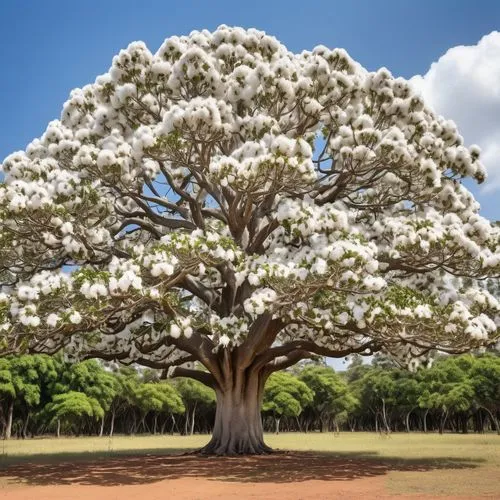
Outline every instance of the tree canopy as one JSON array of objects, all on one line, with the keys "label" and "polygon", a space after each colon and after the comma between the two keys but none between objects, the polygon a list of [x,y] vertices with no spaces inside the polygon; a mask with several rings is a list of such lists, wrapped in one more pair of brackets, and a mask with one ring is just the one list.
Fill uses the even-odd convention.
[{"label": "tree canopy", "polygon": [[[222,26],[214,32],[203,31],[167,39],[154,55],[142,42],[134,42],[114,58],[110,70],[91,84],[72,92],[59,119],[50,123],[42,137],[2,161],[3,181],[0,187],[0,349],[4,352],[53,353],[60,349],[79,359],[95,357],[165,369],[173,376],[191,376],[216,390],[219,404],[215,436],[206,453],[267,452],[257,417],[264,384],[270,374],[314,355],[338,357],[384,351],[409,364],[434,349],[455,353],[486,345],[498,339],[499,303],[477,280],[500,274],[499,229],[479,215],[479,205],[461,181],[468,177],[482,183],[485,173],[477,146],[466,147],[453,122],[436,115],[402,78],[395,78],[385,69],[368,73],[343,50],[320,47],[295,55],[264,32]],[[199,361],[205,369],[195,370],[185,364]]]}]

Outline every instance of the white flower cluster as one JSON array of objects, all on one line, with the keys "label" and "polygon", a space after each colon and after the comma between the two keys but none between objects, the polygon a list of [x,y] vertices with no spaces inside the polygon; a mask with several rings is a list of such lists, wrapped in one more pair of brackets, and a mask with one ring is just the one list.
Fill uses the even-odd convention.
[{"label": "white flower cluster", "polygon": [[303,200],[291,199],[285,198],[278,206],[276,212],[277,219],[294,236],[299,235],[306,237],[319,233],[328,233],[334,231],[348,231],[352,227],[353,221],[349,219],[349,213],[341,207],[337,207],[330,205],[323,207],[317,206],[312,200],[307,198]]},{"label": "white flower cluster", "polygon": [[131,293],[143,291],[142,277],[141,276],[142,270],[140,266],[132,260],[124,259],[113,257],[110,262],[105,272],[101,271],[94,272],[88,269],[77,270],[73,275],[74,280],[81,283],[77,291],[87,299],[98,299],[110,296],[123,296]]},{"label": "white flower cluster", "polygon": [[218,345],[224,348],[236,346],[240,344],[245,338],[248,332],[249,324],[246,317],[239,317],[232,314],[225,317],[221,317],[213,312],[209,318],[208,324],[212,333],[212,340]]},{"label": "white flower cluster", "polygon": [[429,209],[422,213],[417,213],[411,217],[404,215],[386,217],[383,221],[375,221],[370,229],[371,234],[380,241],[379,248],[382,254],[386,252],[393,259],[405,258],[414,253],[421,256],[430,255],[434,252],[454,254],[466,265],[470,258],[480,263],[483,269],[497,268],[500,263],[500,254],[498,250],[498,243],[500,232],[499,227],[494,227],[485,219],[476,214],[471,215],[465,223],[457,215],[450,213],[444,216],[435,210]]},{"label": "white flower cluster", "polygon": [[187,338],[191,337],[193,333],[193,329],[191,326],[191,322],[190,318],[185,318],[179,317],[174,320],[170,325],[167,331],[170,336],[174,338],[178,338],[182,335]]},{"label": "white flower cluster", "polygon": [[74,290],[73,282],[69,273],[42,271],[35,275],[28,281],[18,283],[8,294],[0,293],[0,304],[4,304],[3,315],[0,310],[0,316],[3,316],[3,322],[0,320],[4,328],[19,323],[25,327],[39,328],[46,327],[55,328],[64,316],[69,323],[78,324],[82,320],[80,315],[76,310],[57,306],[58,313],[51,312],[49,307],[54,307],[60,299]]},{"label": "white flower cluster", "polygon": [[[279,287],[296,287],[304,289],[304,284],[309,281],[311,285],[334,289],[355,289],[360,292],[377,292],[385,286],[385,281],[378,273],[377,247],[373,243],[365,241],[361,236],[355,226],[351,225],[345,212],[333,206],[321,207],[314,205],[311,200],[285,200],[277,207],[276,216],[284,230],[275,233],[274,238],[270,240],[266,254],[247,259],[247,274],[249,283],[254,286],[265,284],[280,283]],[[300,241],[300,245],[294,245],[294,241]]]},{"label": "white flower cluster", "polygon": [[232,131],[233,114],[230,105],[223,101],[212,98],[195,98],[188,101],[182,101],[175,105],[166,113],[162,123],[158,125],[155,131],[158,136],[167,135],[172,132],[179,130],[189,138],[197,140],[211,140],[216,138],[221,135],[229,135]]},{"label": "white flower cluster", "polygon": [[273,306],[278,306],[278,295],[273,289],[269,288],[257,288],[252,294],[250,298],[245,301],[244,305],[245,311],[253,317],[257,317],[267,311],[271,311],[273,308]]},{"label": "white flower cluster", "polygon": [[249,193],[268,193],[272,186],[279,186],[283,190],[298,190],[301,186],[306,187],[316,180],[316,173],[312,160],[312,151],[310,145],[302,139],[292,140],[283,135],[273,136],[267,136],[259,142],[247,142],[233,152],[231,156],[224,156],[211,162],[210,167],[210,178],[224,186],[229,186],[238,191]]}]

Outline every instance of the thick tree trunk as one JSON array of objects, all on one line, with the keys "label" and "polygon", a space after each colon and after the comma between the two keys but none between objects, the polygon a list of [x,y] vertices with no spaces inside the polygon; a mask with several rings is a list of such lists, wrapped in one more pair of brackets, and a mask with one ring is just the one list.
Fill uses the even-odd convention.
[{"label": "thick tree trunk", "polygon": [[229,455],[250,454],[264,454],[273,451],[263,441],[263,429],[261,415],[261,410],[263,386],[263,381],[257,376],[234,383],[226,391],[216,390],[217,400],[215,423],[211,441],[199,451],[203,454]]}]

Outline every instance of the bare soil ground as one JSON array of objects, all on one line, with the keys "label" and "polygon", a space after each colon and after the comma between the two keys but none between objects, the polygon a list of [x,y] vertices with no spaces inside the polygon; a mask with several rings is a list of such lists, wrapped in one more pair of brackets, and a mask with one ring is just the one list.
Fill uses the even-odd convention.
[{"label": "bare soil ground", "polygon": [[469,460],[456,458],[447,460],[393,459],[376,456],[372,457],[345,453],[341,456],[315,452],[281,452],[270,456],[235,458],[209,458],[190,455],[149,455],[122,456],[111,458],[39,462],[31,461],[3,466],[0,470],[0,498],[10,500],[120,500],[139,499],[150,500],[174,498],[178,500],[245,499],[343,499],[394,498],[405,499],[500,498],[499,471],[497,467],[482,467]]}]

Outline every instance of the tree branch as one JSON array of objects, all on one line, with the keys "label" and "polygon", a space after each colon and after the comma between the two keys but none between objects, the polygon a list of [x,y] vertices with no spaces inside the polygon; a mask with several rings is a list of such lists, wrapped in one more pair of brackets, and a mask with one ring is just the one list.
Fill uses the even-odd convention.
[{"label": "tree branch", "polygon": [[173,368],[169,374],[169,378],[184,377],[191,378],[198,381],[211,388],[215,390],[217,386],[215,379],[210,373],[198,370],[191,369],[177,366]]}]

